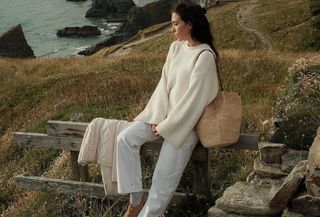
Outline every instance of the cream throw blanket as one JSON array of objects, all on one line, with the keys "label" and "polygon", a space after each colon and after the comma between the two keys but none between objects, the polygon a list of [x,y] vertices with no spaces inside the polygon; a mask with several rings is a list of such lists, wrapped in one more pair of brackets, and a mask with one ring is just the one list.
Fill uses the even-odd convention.
[{"label": "cream throw blanket", "polygon": [[103,182],[106,195],[114,195],[118,194],[117,188],[116,157],[116,149],[117,137],[121,131],[128,127],[132,122],[121,120],[108,119],[100,118],[96,118],[89,123],[84,135],[81,146],[78,158],[78,163],[82,165],[86,165],[90,163],[95,163],[100,164],[102,177]]}]

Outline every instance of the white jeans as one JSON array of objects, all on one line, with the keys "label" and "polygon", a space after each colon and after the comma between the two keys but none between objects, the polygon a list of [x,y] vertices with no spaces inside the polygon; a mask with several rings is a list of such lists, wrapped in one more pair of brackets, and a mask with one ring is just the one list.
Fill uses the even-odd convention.
[{"label": "white jeans", "polygon": [[[163,214],[169,204],[174,193],[180,181],[183,172],[191,156],[192,152],[198,141],[198,138],[193,130],[180,148],[177,148],[165,140],[164,140],[152,179],[152,182],[147,201],[139,215],[139,217],[157,217]],[[146,142],[154,140],[158,138],[152,133],[150,125],[139,121],[137,121],[120,133],[117,139],[117,170],[118,192],[123,193],[142,192],[142,187],[140,153],[139,153],[141,146]]]}]

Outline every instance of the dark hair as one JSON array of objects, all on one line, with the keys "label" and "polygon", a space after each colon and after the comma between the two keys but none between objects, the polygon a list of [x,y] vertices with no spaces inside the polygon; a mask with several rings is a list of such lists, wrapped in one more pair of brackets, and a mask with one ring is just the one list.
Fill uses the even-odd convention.
[{"label": "dark hair", "polygon": [[206,9],[194,3],[190,2],[182,2],[184,3],[179,3],[172,8],[171,13],[177,13],[184,22],[193,24],[192,25],[192,29],[191,34],[192,39],[209,45],[216,55],[218,57],[219,55],[213,44],[214,39],[211,32],[210,25],[205,15],[206,11]]}]

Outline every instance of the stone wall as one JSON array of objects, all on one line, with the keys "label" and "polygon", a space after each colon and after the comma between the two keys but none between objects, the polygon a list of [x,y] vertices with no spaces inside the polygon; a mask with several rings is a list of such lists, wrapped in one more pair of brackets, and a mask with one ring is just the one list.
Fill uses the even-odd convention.
[{"label": "stone wall", "polygon": [[284,144],[266,143],[259,143],[259,156],[254,163],[254,170],[247,178],[246,182],[238,182],[234,185],[227,188],[222,197],[216,200],[215,206],[208,211],[208,217],[273,217],[313,217],[320,216],[320,129],[319,127],[317,135],[309,151],[299,151],[287,148]]}]

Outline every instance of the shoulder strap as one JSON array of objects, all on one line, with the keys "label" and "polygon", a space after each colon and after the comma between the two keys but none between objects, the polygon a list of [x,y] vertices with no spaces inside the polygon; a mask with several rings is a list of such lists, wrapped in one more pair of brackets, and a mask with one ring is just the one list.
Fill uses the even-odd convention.
[{"label": "shoulder strap", "polygon": [[[224,90],[220,75],[218,65],[216,62],[217,73],[220,86],[222,92]],[[208,49],[205,49],[201,51],[200,50],[199,54],[198,54],[196,59],[198,59],[202,52],[203,53],[205,51],[209,51],[210,52],[215,56],[214,52]]]}]

